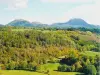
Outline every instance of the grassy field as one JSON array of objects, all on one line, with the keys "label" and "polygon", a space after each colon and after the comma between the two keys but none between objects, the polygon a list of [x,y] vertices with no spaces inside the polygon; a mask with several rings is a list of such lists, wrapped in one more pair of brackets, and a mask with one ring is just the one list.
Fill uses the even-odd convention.
[{"label": "grassy field", "polygon": [[33,29],[12,29],[12,31],[26,31],[27,30],[28,31]]},{"label": "grassy field", "polygon": [[[6,70],[2,70],[4,71],[0,71],[0,75],[49,75],[47,74],[35,72],[26,71],[18,70],[12,70],[8,71]],[[62,72],[52,71],[51,70],[50,75],[76,75],[81,73],[73,72]]]},{"label": "grassy field", "polygon": [[58,63],[48,63],[46,64],[45,64],[41,66],[42,68],[42,70],[51,70],[49,71],[57,70],[57,69],[60,64]]},{"label": "grassy field", "polygon": [[80,53],[87,56],[91,56],[95,57],[96,55],[100,55],[100,52],[96,52],[90,51],[84,51],[86,52],[82,52]]},{"label": "grassy field", "polygon": [[97,42],[100,42],[99,38],[97,38],[97,36],[93,34],[91,35],[81,35],[83,34],[79,35],[79,37],[82,39],[80,40],[90,41],[88,40],[93,40]]},{"label": "grassy field", "polygon": [[[47,63],[49,64],[45,64],[41,66],[42,71],[40,73],[38,72],[27,71],[19,70],[0,70],[0,75],[48,75],[46,72],[48,69],[49,71],[49,75],[77,75],[77,74],[80,75],[82,73],[74,72],[60,72],[56,71],[58,66],[61,64],[57,63]],[[55,70],[55,71],[54,72],[54,70]]]}]

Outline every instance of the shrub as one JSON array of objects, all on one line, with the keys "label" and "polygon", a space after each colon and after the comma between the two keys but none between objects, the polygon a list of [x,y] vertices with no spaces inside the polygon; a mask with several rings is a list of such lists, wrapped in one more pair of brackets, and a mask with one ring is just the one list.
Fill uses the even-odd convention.
[{"label": "shrub", "polygon": [[97,73],[97,71],[94,65],[87,65],[84,69],[84,73],[88,75],[96,75]]},{"label": "shrub", "polygon": [[59,66],[58,67],[58,71],[60,71],[65,72],[67,67],[67,65],[61,65]]}]

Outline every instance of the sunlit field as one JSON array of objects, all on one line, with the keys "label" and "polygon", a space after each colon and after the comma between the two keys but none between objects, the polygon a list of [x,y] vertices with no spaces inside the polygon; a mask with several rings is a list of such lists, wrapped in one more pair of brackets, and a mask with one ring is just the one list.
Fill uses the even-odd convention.
[{"label": "sunlit field", "polygon": [[[12,70],[8,71],[6,70],[2,70],[4,71],[0,71],[0,75],[47,75],[49,74],[35,72],[26,71],[18,70]],[[61,72],[51,71],[49,75],[76,75],[81,73],[73,72]]]}]

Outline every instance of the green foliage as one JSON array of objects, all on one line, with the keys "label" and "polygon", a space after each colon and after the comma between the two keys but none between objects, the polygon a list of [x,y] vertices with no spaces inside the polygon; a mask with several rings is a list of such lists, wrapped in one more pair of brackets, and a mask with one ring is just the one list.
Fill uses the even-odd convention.
[{"label": "green foliage", "polygon": [[60,71],[65,72],[67,67],[67,65],[61,65],[58,67],[58,71]]},{"label": "green foliage", "polygon": [[65,72],[75,72],[75,66],[69,66],[65,64],[58,66],[58,71]]},{"label": "green foliage", "polygon": [[6,65],[6,68],[9,70],[14,70],[15,68],[15,62],[10,62],[10,63]]},{"label": "green foliage", "polygon": [[[53,29],[49,29],[41,28],[43,29],[28,28],[26,29],[22,27],[22,28],[4,27],[5,28],[1,28],[0,33],[0,64],[3,64],[3,69],[14,70],[24,70],[37,71],[39,66],[37,65],[43,65],[48,63],[49,62],[56,63],[60,61],[60,63],[68,65],[69,66],[62,65],[64,66],[60,66],[62,71],[75,71],[79,71],[79,69],[84,67],[85,65],[90,64],[95,64],[95,65],[97,69],[97,64],[95,60],[96,59],[85,58],[85,56],[83,56],[83,57],[79,55],[79,51],[98,51],[99,53],[99,48],[100,42],[96,40],[98,40],[99,39],[95,36],[90,36],[92,35],[96,35],[96,34],[89,32],[76,31],[72,29],[73,30],[67,29],[68,30]],[[61,56],[66,56],[66,58],[63,58],[60,60],[57,59]],[[91,39],[92,40],[83,40],[85,39],[81,36],[87,37],[87,39]],[[92,39],[89,37],[93,37],[96,39]],[[65,69],[66,67],[66,70]]]},{"label": "green foliage", "polygon": [[97,71],[94,65],[87,65],[85,69],[84,68],[84,73],[88,75],[96,75],[97,73]]},{"label": "green foliage", "polygon": [[71,51],[70,49],[69,54],[70,55],[68,55],[64,58],[60,60],[60,64],[61,63],[69,65],[73,65],[74,64],[79,60],[77,51],[76,50],[74,51],[75,50]]}]

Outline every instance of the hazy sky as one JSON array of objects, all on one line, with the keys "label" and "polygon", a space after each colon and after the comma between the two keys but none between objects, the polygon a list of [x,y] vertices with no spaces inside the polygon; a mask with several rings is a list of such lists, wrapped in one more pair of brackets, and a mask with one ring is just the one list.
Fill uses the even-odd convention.
[{"label": "hazy sky", "polygon": [[38,21],[43,23],[47,23],[49,24],[57,22],[65,22],[72,18],[81,18],[88,22],[89,23],[100,25],[100,0],[0,0],[0,24],[5,24],[15,19],[23,19],[28,20],[32,22],[33,21]]}]

